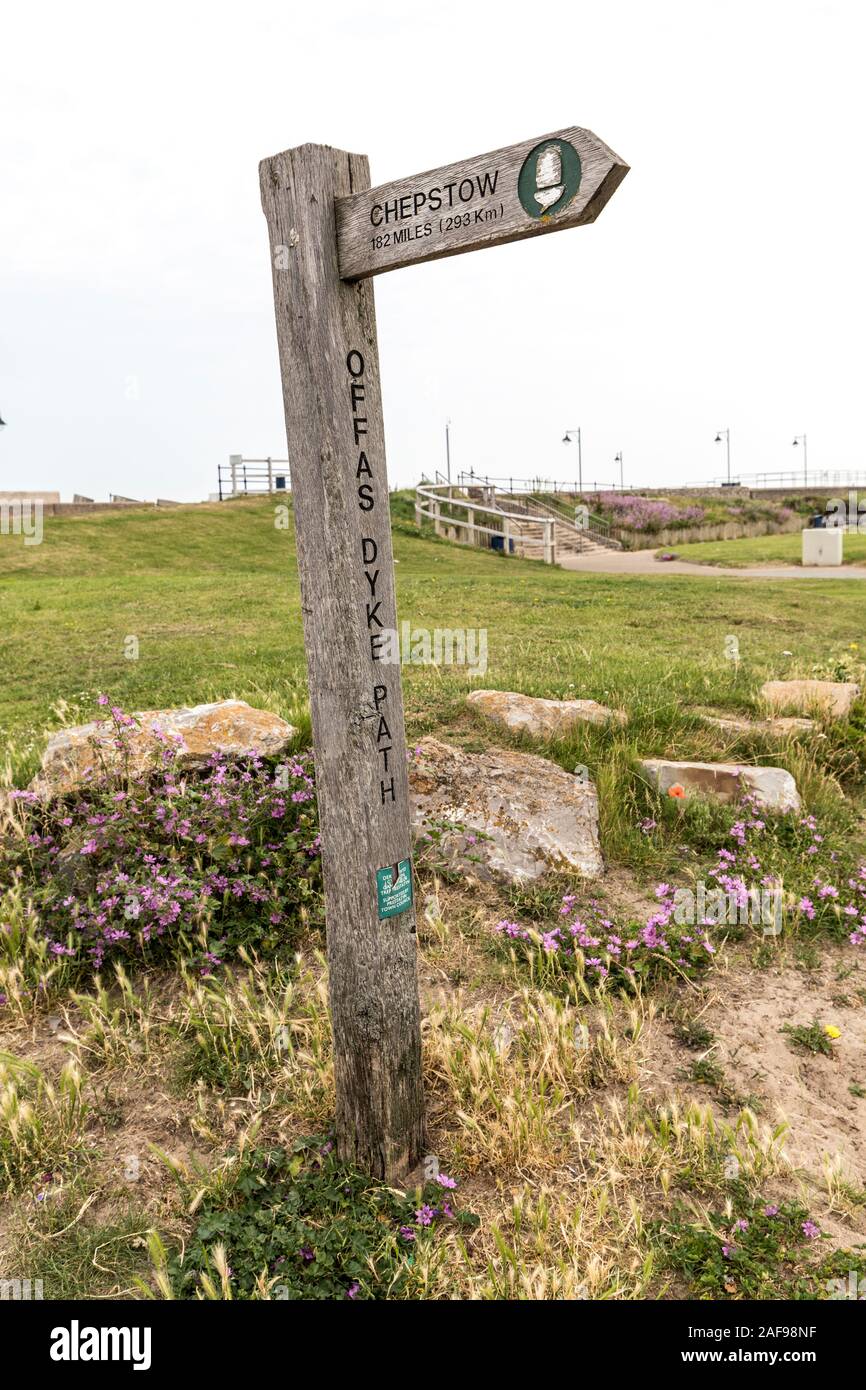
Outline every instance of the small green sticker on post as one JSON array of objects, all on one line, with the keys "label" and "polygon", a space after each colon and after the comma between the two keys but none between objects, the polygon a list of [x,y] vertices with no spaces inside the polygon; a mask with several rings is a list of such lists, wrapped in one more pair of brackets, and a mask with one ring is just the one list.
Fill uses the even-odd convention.
[{"label": "small green sticker on post", "polygon": [[413,905],[413,895],[411,861],[406,859],[393,866],[387,866],[376,871],[377,903],[379,921],[403,913]]}]

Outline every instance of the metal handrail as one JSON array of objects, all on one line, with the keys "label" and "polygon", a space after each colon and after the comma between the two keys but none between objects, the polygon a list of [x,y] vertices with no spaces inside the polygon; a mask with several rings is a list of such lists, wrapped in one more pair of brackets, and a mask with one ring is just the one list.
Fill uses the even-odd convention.
[{"label": "metal handrail", "polygon": [[570,527],[579,537],[588,537],[609,548],[619,550],[623,548],[621,541],[612,535],[610,523],[606,519],[591,512],[587,512],[585,525],[578,525],[573,517],[565,514],[564,504],[549,504],[533,496],[527,499],[533,505],[552,515],[559,524]]},{"label": "metal handrail", "polygon": [[497,505],[489,505],[480,501],[465,496],[442,498],[438,489],[448,487],[453,493],[456,484],[445,484],[417,485],[415,489],[416,496],[419,494],[431,500],[449,502],[455,506],[502,516],[517,521],[526,520],[526,513],[507,510]]},{"label": "metal handrail", "polygon": [[[467,531],[470,545],[477,535],[498,537],[505,541],[516,541],[524,550],[539,549],[547,563],[555,563],[555,518],[534,518],[525,512],[510,511],[496,504],[495,500],[491,503],[466,496],[461,489],[453,484],[416,485],[415,513],[418,525],[424,516],[438,527],[444,524]],[[487,526],[474,520],[476,513],[500,519],[500,526]],[[442,508],[462,511],[468,514],[465,518],[443,514]],[[527,533],[526,526],[541,528],[543,534],[539,537]]]},{"label": "metal handrail", "polygon": [[[259,459],[249,458],[239,455],[230,455],[228,463],[218,463],[218,494],[220,502],[227,498],[251,494],[255,495],[280,493],[284,495],[290,491],[291,485],[289,460],[270,457]],[[283,486],[274,483],[277,478],[283,479]]]},{"label": "metal handrail", "polygon": [[[757,489],[766,488],[788,487],[807,490],[835,485],[866,486],[866,472],[859,470],[814,469],[810,467],[807,473],[800,469],[787,470],[774,472],[764,471],[747,474],[738,474],[733,481],[734,486],[752,487]],[[707,487],[717,488],[727,484],[727,479],[714,479],[704,483],[692,483],[685,486],[696,488]]]},{"label": "metal handrail", "polygon": [[457,477],[457,485],[462,486],[468,485],[472,486],[485,485],[491,486],[502,485],[500,490],[513,493],[526,492],[549,492],[566,495],[578,495],[600,490],[622,491],[618,483],[596,482],[586,483],[582,489],[576,479],[571,481],[540,477],[525,479],[510,477],[496,477],[476,473],[472,470],[460,472]]}]

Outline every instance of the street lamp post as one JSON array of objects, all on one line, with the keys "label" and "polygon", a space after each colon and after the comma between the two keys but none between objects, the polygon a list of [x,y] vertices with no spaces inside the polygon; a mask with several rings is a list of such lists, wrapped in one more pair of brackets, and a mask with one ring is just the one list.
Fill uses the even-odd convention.
[{"label": "street lamp post", "polygon": [[802,443],[803,449],[804,475],[804,487],[808,487],[807,449],[807,437],[805,433],[799,436],[796,436],[792,442],[794,447]]},{"label": "street lamp post", "polygon": [[450,437],[450,428],[451,420],[446,421],[446,465],[448,485],[450,490],[451,479]]},{"label": "street lamp post", "polygon": [[572,435],[576,437],[578,448],[578,456],[579,492],[582,496],[582,453],[581,430],[579,428],[565,431],[562,442],[566,444],[570,443]]},{"label": "street lamp post", "polygon": [[727,467],[727,485],[731,486],[731,464],[730,441],[730,429],[718,430],[715,440],[718,444],[724,436],[726,443]]},{"label": "street lamp post", "polygon": [[620,469],[620,480],[621,492],[624,491],[623,472],[623,455],[621,450],[615,457],[614,463],[619,463]]}]

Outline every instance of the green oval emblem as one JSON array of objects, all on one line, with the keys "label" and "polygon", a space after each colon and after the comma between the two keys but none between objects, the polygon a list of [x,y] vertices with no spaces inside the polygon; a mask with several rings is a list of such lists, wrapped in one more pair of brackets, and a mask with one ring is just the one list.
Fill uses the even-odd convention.
[{"label": "green oval emblem", "polygon": [[543,142],[532,149],[523,163],[518,178],[518,194],[521,204],[528,215],[537,219],[555,216],[571,202],[579,190],[582,170],[580,158],[574,146],[565,140],[553,139]]}]

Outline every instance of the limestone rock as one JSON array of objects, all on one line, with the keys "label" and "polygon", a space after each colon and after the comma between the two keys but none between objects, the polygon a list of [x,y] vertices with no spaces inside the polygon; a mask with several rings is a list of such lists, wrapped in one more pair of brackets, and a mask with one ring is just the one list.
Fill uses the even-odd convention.
[{"label": "limestone rock", "polygon": [[562,736],[575,727],[585,723],[602,724],[614,721],[621,724],[627,719],[623,712],[613,710],[591,699],[557,700],[533,697],[516,692],[504,692],[492,690],[476,690],[467,695],[467,703],[492,722],[515,733],[526,733],[536,737]]},{"label": "limestone rock", "polygon": [[538,756],[502,749],[475,755],[428,736],[421,740],[409,772],[414,824],[417,834],[431,827],[441,833],[440,850],[447,859],[482,877],[502,877],[514,883],[539,878],[552,868],[573,871],[587,877],[599,877],[604,870],[598,834],[598,797],[593,784]]},{"label": "limestone rock", "polygon": [[[174,745],[180,737],[180,751],[174,766],[183,771],[206,766],[214,752],[229,756],[245,756],[255,752],[271,758],[283,754],[297,731],[280,717],[235,699],[185,708],[140,712],[133,716],[138,726],[127,730],[130,772],[134,776],[157,764],[167,739]],[[51,736],[40,769],[29,788],[45,799],[74,790],[87,782],[102,765],[118,770],[125,763],[115,746],[115,730],[110,718],[61,730]]]},{"label": "limestone rock", "polygon": [[814,730],[815,720],[803,717],[785,717],[777,716],[766,719],[751,720],[743,716],[703,715],[700,716],[704,722],[728,734],[735,735],[761,734],[766,736],[783,738],[796,733]]},{"label": "limestone rock", "polygon": [[671,787],[681,786],[686,796],[693,794],[712,796],[725,801],[736,800],[745,790],[754,793],[760,805],[772,811],[797,811],[800,807],[800,800],[795,781],[789,772],[781,768],[765,766],[761,767],[730,763],[678,762],[662,759],[649,759],[639,762],[641,770],[653,786],[664,795],[669,793]]},{"label": "limestone rock", "polygon": [[762,685],[761,694],[767,705],[776,710],[793,709],[802,714],[808,714],[817,709],[826,716],[836,719],[846,719],[861,692],[859,685],[853,682],[841,682],[821,680],[804,679],[800,680],[770,681]]}]

